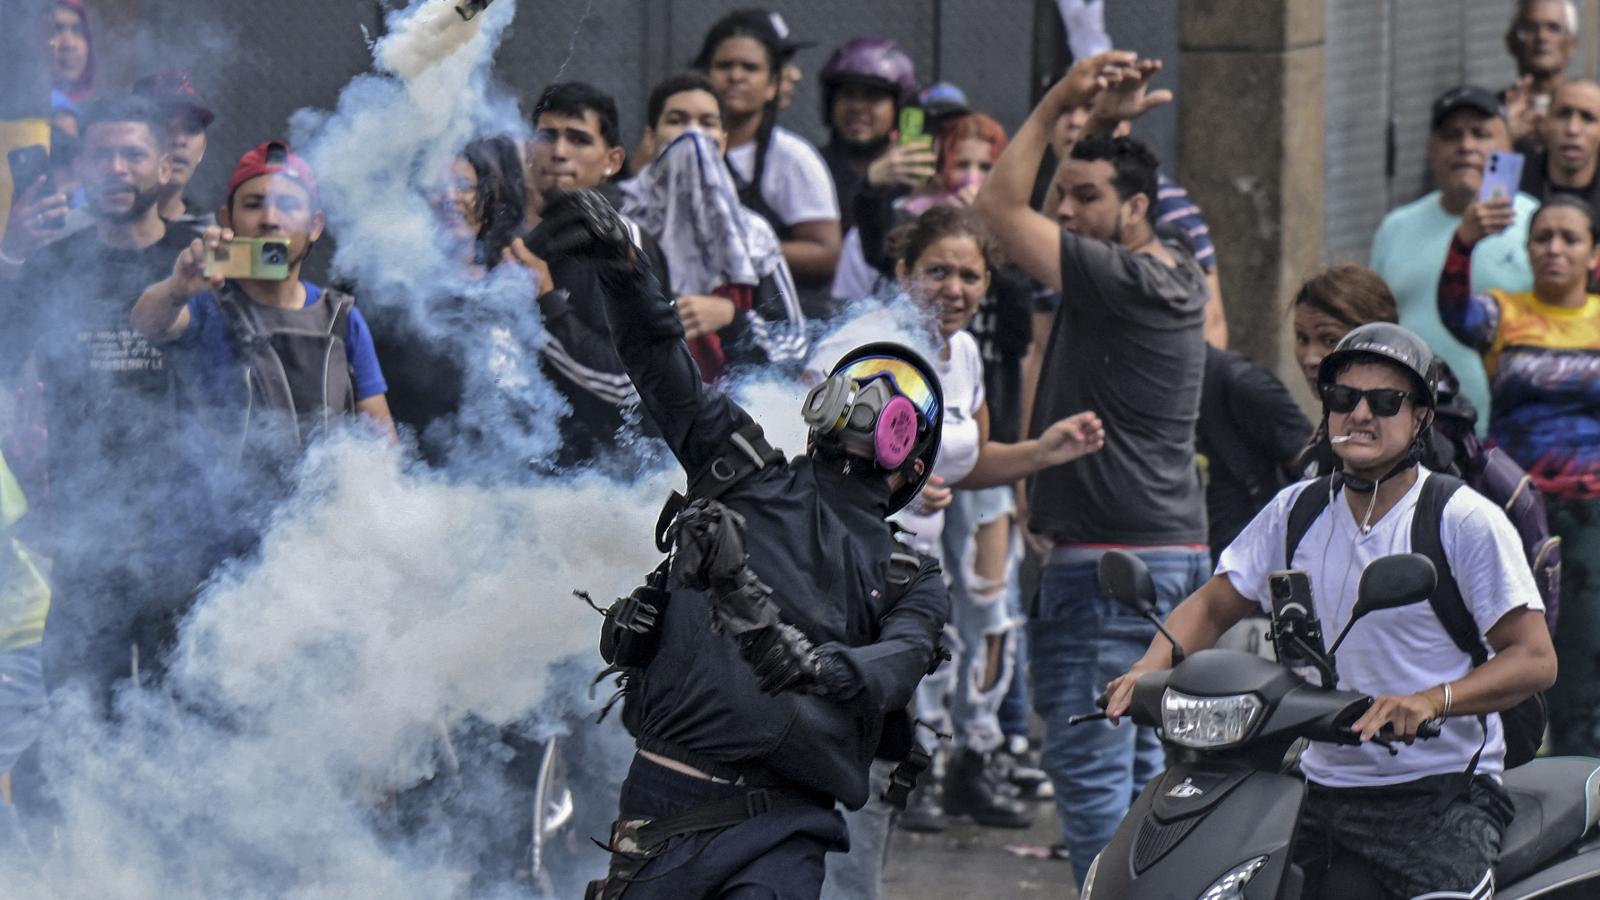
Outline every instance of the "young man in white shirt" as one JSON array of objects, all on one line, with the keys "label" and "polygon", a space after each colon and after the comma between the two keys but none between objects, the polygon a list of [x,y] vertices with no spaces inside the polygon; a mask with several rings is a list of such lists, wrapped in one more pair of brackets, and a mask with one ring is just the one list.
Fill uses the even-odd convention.
[{"label": "young man in white shirt", "polygon": [[[1440,542],[1463,603],[1493,655],[1476,669],[1426,602],[1376,614],[1357,623],[1339,654],[1340,687],[1369,693],[1377,699],[1352,728],[1363,741],[1359,746],[1312,744],[1300,761],[1310,785],[1296,845],[1296,861],[1305,871],[1308,898],[1318,896],[1323,874],[1333,865],[1364,872],[1387,897],[1474,898],[1492,896],[1492,872],[1513,807],[1499,782],[1506,750],[1499,715],[1554,682],[1557,660],[1542,615],[1542,604],[1514,529],[1491,502],[1463,487],[1451,494],[1440,515]],[[1376,322],[1352,331],[1320,365],[1319,386],[1340,469],[1332,482],[1303,482],[1283,490],[1223,553],[1214,578],[1175,609],[1166,624],[1187,651],[1210,647],[1230,625],[1257,609],[1270,609],[1267,574],[1285,567],[1308,571],[1318,612],[1328,634],[1338,633],[1350,617],[1363,567],[1383,556],[1411,551],[1412,523],[1425,480],[1438,477],[1418,465],[1416,451],[1433,418],[1432,352],[1419,338],[1397,325]],[[1114,721],[1126,713],[1137,676],[1169,666],[1171,645],[1158,636],[1142,659],[1109,686],[1108,713]],[[1314,520],[1286,562],[1287,520],[1297,498],[1308,488],[1334,492],[1334,499]],[[1406,744],[1395,757],[1368,742],[1386,726]],[[1444,718],[1440,737],[1412,744],[1423,722]]]}]

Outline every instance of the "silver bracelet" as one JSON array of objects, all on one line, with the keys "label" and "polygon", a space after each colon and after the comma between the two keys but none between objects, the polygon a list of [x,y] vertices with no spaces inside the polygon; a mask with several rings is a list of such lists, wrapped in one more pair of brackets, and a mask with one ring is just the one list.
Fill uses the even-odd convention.
[{"label": "silver bracelet", "polygon": [[1440,714],[1441,718],[1448,717],[1450,713],[1452,705],[1452,690],[1450,682],[1447,682],[1442,685],[1443,689],[1443,708]]}]

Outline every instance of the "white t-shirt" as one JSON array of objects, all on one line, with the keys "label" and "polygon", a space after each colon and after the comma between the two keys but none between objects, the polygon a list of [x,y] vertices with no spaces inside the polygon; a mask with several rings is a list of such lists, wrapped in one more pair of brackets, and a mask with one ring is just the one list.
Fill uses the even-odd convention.
[{"label": "white t-shirt", "polygon": [[[1410,552],[1410,532],[1422,485],[1428,474],[1425,469],[1411,490],[1363,536],[1344,490],[1312,524],[1297,547],[1292,566],[1283,565],[1288,512],[1308,481],[1283,489],[1223,553],[1216,571],[1227,575],[1234,588],[1270,613],[1269,573],[1288,567],[1309,572],[1314,604],[1326,640],[1332,642],[1350,618],[1362,570],[1379,557]],[[1471,659],[1457,647],[1427,602],[1370,614],[1357,623],[1338,652],[1339,688],[1377,695],[1406,695],[1467,676],[1472,667]],[[1518,537],[1505,515],[1491,502],[1466,486],[1454,493],[1442,512],[1441,535],[1444,552],[1462,597],[1482,633],[1487,633],[1505,613],[1521,607],[1544,609]],[[1400,746],[1395,757],[1377,745],[1349,746],[1313,742],[1300,759],[1307,779],[1331,787],[1379,786],[1465,770],[1484,737],[1476,716],[1448,718],[1439,737]],[[1496,777],[1503,771],[1504,744],[1499,715],[1490,715],[1488,740],[1476,771]],[[1369,498],[1356,494],[1358,504]]]},{"label": "white t-shirt", "polygon": [[[841,218],[834,184],[826,164],[817,150],[803,138],[779,125],[773,129],[761,186],[762,197],[781,221],[772,224],[776,227],[814,221],[836,221]],[[751,142],[729,150],[726,154],[726,161],[740,179],[747,182],[753,177],[757,142]]]},{"label": "white t-shirt", "polygon": [[865,260],[858,228],[852,227],[844,236],[840,255],[830,293],[834,300],[847,301],[858,300],[872,295],[881,277],[881,273]]},{"label": "white t-shirt", "polygon": [[[946,486],[954,485],[971,473],[978,459],[980,435],[976,412],[985,402],[982,358],[975,339],[965,331],[958,331],[949,338],[950,359],[937,358],[932,362],[939,375],[944,396],[944,413],[940,446],[932,473],[943,479]],[[907,542],[921,552],[937,555],[944,519],[943,511],[928,513],[919,512],[919,500],[915,499],[892,518],[903,528],[913,533]]]}]

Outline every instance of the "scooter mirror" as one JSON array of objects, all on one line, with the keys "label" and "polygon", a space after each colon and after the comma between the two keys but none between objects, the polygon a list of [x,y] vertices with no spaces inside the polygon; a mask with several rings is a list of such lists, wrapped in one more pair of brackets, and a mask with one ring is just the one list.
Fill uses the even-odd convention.
[{"label": "scooter mirror", "polygon": [[1374,611],[1397,608],[1425,601],[1432,595],[1437,586],[1437,573],[1431,560],[1422,554],[1411,553],[1385,556],[1369,564],[1362,573],[1358,586],[1358,598],[1349,620],[1327,654],[1332,657],[1356,621]]},{"label": "scooter mirror", "polygon": [[1141,615],[1153,614],[1156,595],[1152,579],[1146,564],[1134,554],[1119,550],[1108,550],[1101,557],[1098,567],[1098,579],[1100,587],[1107,595]]},{"label": "scooter mirror", "polygon": [[1437,588],[1437,573],[1431,560],[1422,554],[1410,553],[1383,557],[1368,565],[1361,575],[1358,588],[1358,601],[1352,613],[1353,618],[1378,610],[1402,607],[1427,600]]}]

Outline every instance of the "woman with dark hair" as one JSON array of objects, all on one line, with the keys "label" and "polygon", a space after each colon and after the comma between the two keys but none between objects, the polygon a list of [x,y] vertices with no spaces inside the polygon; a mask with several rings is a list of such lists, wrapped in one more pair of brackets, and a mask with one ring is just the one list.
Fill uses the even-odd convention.
[{"label": "woman with dark hair", "polygon": [[451,161],[446,180],[426,194],[447,256],[457,265],[458,288],[442,296],[428,299],[423,307],[379,306],[368,312],[374,339],[390,385],[391,412],[397,425],[416,440],[420,456],[432,466],[445,466],[457,452],[481,450],[478,431],[462,421],[469,391],[475,396],[488,390],[469,386],[467,359],[487,342],[505,352],[507,310],[477,299],[498,294],[490,275],[502,265],[521,266],[510,250],[525,218],[524,176],[517,144],[507,135],[474,138]]},{"label": "woman with dark hair", "polygon": [[1600,755],[1600,576],[1591,575],[1592,560],[1600,559],[1600,297],[1588,292],[1588,276],[1600,260],[1600,233],[1594,209],[1576,196],[1558,195],[1545,202],[1530,220],[1527,249],[1535,279],[1531,292],[1471,291],[1472,248],[1495,228],[1494,212],[1481,204],[1469,210],[1454,236],[1437,291],[1440,316],[1453,335],[1482,354],[1491,389],[1490,441],[1519,462],[1546,497],[1550,531],[1560,537],[1564,566],[1560,586],[1563,613],[1556,639],[1561,677],[1550,693],[1551,748],[1558,754]]},{"label": "woman with dark hair", "polygon": [[501,263],[524,221],[525,207],[524,175],[517,147],[509,136],[497,135],[477,139],[469,143],[451,164],[448,185],[430,196],[430,200],[448,235],[460,245],[462,257],[470,268],[482,273]]},{"label": "woman with dark hair", "polygon": [[784,255],[800,289],[807,316],[821,318],[832,312],[826,293],[839,257],[841,241],[840,216],[834,183],[818,150],[797,134],[777,124],[781,71],[786,55],[787,27],[778,15],[760,10],[741,10],[722,17],[709,31],[693,66],[707,74],[722,100],[728,137],[727,162],[738,183],[741,202],[767,219],[780,238]]}]

